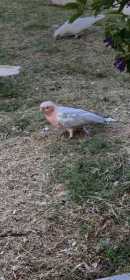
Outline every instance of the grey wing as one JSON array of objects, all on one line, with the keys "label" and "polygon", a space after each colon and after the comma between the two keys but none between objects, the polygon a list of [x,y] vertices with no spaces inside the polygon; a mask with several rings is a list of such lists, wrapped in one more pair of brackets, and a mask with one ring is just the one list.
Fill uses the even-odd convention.
[{"label": "grey wing", "polygon": [[66,107],[60,107],[60,109],[58,111],[58,120],[60,124],[67,128],[75,127],[79,127],[85,125],[87,125],[89,123],[105,123],[105,118],[94,113],[78,109]]}]

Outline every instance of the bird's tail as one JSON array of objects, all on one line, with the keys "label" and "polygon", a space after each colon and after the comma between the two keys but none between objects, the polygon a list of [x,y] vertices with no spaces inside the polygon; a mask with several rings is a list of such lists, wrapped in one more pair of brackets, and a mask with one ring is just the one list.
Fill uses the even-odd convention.
[{"label": "bird's tail", "polygon": [[109,117],[105,118],[105,120],[106,124],[110,124],[111,123],[116,122],[118,121],[110,117]]}]

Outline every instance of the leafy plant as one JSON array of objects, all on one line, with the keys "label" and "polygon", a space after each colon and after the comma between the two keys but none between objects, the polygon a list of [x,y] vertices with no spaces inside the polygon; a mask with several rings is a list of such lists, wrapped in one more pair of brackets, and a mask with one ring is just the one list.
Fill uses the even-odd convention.
[{"label": "leafy plant", "polygon": [[81,202],[86,200],[90,197],[98,196],[104,199],[112,200],[115,196],[120,197],[128,187],[127,184],[125,190],[124,182],[129,180],[129,165],[125,158],[120,158],[120,156],[115,159],[109,158],[109,155],[104,158],[97,157],[87,161],[85,157],[80,160],[76,161],[73,165],[70,163],[66,166],[63,173],[63,177],[70,193],[71,198],[77,202]]},{"label": "leafy plant", "polygon": [[105,38],[104,42],[108,48],[108,46],[109,46],[113,48],[117,51],[117,54],[115,58],[114,65],[121,73],[125,70],[130,73],[130,19],[129,15],[125,14],[123,10],[125,6],[126,7],[130,7],[130,1],[126,0],[116,0],[118,1],[110,0],[92,0],[90,5],[89,0],[78,0],[74,3],[69,3],[65,5],[65,9],[73,10],[72,16],[70,18],[70,22],[72,22],[84,13],[85,10],[90,6],[92,12],[96,15],[101,12],[103,11],[106,13],[105,30]]}]

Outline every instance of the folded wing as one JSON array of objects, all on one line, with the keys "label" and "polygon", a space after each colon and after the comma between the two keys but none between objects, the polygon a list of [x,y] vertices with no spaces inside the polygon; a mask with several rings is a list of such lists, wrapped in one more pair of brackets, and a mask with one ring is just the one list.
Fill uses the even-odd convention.
[{"label": "folded wing", "polygon": [[102,124],[106,122],[106,119],[103,117],[95,113],[86,111],[79,109],[72,108],[66,107],[59,107],[58,112],[58,121],[61,125],[65,127],[65,128],[78,127],[92,123],[98,123]]}]

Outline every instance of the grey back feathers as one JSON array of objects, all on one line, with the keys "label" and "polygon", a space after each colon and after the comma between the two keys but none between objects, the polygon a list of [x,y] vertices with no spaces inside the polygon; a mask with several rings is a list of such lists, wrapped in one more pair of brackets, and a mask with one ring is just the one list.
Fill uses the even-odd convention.
[{"label": "grey back feathers", "polygon": [[55,39],[59,37],[70,36],[74,36],[81,33],[87,29],[91,26],[98,21],[103,19],[104,17],[105,19],[105,15],[98,15],[96,16],[90,16],[76,19],[75,21],[71,23],[68,21],[67,21],[57,29],[56,29],[54,33],[54,37]]},{"label": "grey back feathers", "polygon": [[57,108],[58,116],[58,120],[64,127],[68,128],[73,127],[77,127],[93,123],[94,124],[108,124],[113,121],[115,121],[111,118],[106,118],[96,113],[91,112],[80,109],[65,107],[59,107]]}]

